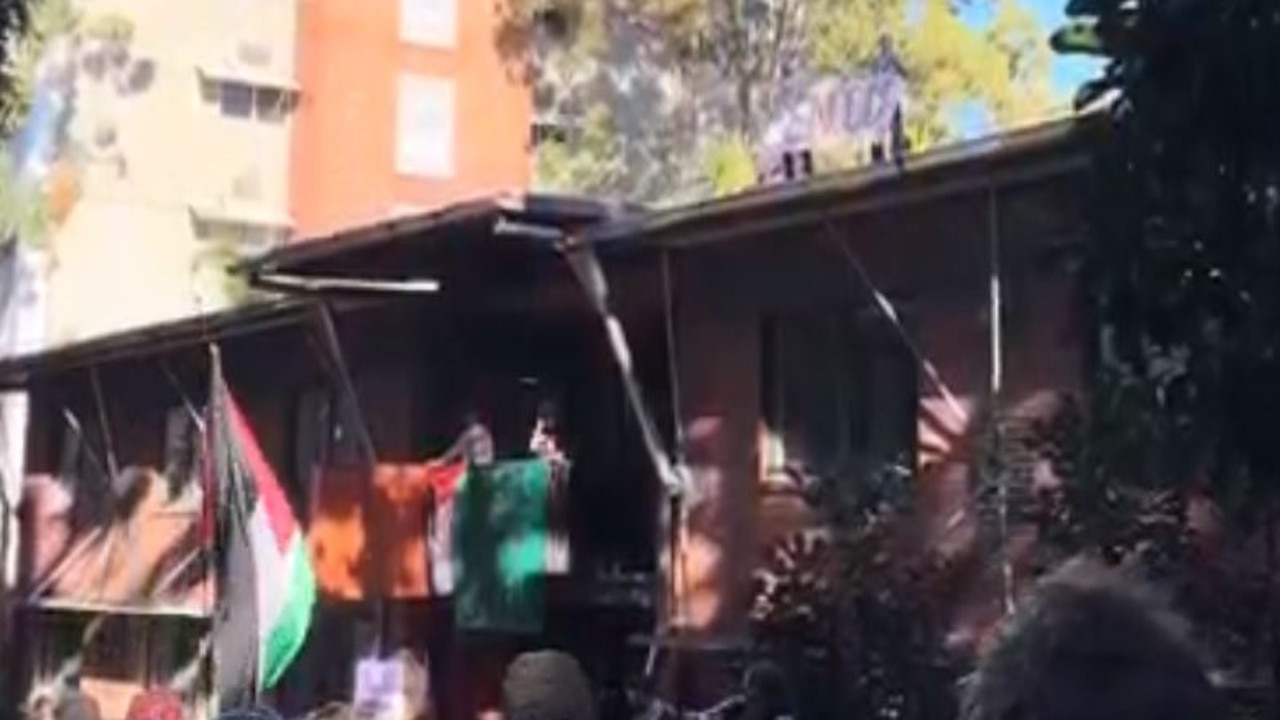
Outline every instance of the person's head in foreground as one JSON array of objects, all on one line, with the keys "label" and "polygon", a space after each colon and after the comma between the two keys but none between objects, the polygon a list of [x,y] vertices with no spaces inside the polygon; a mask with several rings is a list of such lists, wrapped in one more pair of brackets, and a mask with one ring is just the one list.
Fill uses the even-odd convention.
[{"label": "person's head in foreground", "polygon": [[1073,562],[1046,578],[1003,631],[995,646],[981,659],[975,678],[963,698],[962,720],[1219,720],[1225,708],[1199,661],[1181,621],[1145,585],[1116,570],[1088,562]]},{"label": "person's head in foreground", "polygon": [[520,654],[508,667],[502,688],[503,720],[594,720],[596,715],[595,706],[586,676],[577,660],[569,654],[559,651],[548,650]]}]

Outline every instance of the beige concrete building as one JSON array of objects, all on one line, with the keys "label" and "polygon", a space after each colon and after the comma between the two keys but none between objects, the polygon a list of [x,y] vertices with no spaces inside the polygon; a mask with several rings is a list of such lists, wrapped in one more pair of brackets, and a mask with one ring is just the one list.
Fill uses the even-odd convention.
[{"label": "beige concrete building", "polygon": [[293,77],[296,2],[288,0],[78,0],[80,19],[73,34],[74,94],[64,145],[51,176],[62,180],[66,207],[58,212],[50,236],[48,344],[57,345],[125,328],[224,307],[229,300],[222,268],[233,249],[243,254],[266,248],[286,237],[290,228],[287,181],[290,123],[296,92]]}]

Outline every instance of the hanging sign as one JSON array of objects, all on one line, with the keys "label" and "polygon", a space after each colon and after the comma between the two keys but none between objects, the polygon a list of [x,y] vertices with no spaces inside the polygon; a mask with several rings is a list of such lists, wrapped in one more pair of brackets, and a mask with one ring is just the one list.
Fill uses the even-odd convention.
[{"label": "hanging sign", "polygon": [[811,149],[820,142],[836,139],[882,142],[892,137],[906,100],[907,83],[905,71],[886,43],[882,43],[880,54],[866,73],[848,76],[825,76],[814,79],[793,79],[789,88],[780,94],[777,102],[778,112],[766,127],[758,159],[763,180],[790,179],[812,171]]},{"label": "hanging sign", "polygon": [[398,659],[390,658],[366,657],[357,661],[353,705],[358,717],[379,720],[398,720],[404,716],[406,701],[404,689],[405,683],[404,665]]}]

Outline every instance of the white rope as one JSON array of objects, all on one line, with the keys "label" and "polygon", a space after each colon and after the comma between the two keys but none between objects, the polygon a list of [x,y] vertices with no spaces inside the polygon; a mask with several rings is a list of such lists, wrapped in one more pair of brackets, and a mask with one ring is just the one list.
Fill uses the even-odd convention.
[{"label": "white rope", "polygon": [[917,364],[923,369],[926,377],[947,406],[954,415],[957,422],[967,422],[968,415],[943,380],[934,363],[927,358],[903,325],[898,313],[886,295],[873,283],[860,262],[848,247],[828,224],[827,229],[829,236],[839,248],[845,261],[854,271],[863,285],[872,296],[877,306],[890,322]]}]

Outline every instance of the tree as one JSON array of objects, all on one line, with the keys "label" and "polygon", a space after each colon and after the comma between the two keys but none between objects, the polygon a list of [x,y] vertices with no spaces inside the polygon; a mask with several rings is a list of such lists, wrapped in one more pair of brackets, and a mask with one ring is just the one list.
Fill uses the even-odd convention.
[{"label": "tree", "polygon": [[3,60],[3,75],[5,86],[0,96],[0,135],[8,139],[16,133],[29,112],[40,62],[51,41],[74,30],[80,17],[69,0],[23,0],[23,24],[12,31],[13,42],[5,46],[11,51]]},{"label": "tree", "polygon": [[[1280,91],[1272,76],[1280,69],[1280,19],[1271,0],[1184,1],[1072,0],[1067,7],[1072,22],[1053,36],[1057,50],[1098,55],[1107,62],[1101,76],[1083,85],[1076,101],[1083,106],[1106,102],[1107,131],[1099,146],[1092,227],[1085,250],[1085,278],[1098,331],[1086,468],[1082,470],[1085,497],[1165,497],[1171,524],[1186,529],[1186,496],[1202,490],[1214,497],[1236,552],[1230,560],[1257,558],[1244,572],[1265,596],[1254,618],[1219,618],[1218,628],[1253,624],[1244,634],[1265,640],[1262,662],[1270,665],[1273,687],[1280,688],[1280,446],[1270,429],[1280,404],[1280,127],[1274,122]],[[1167,533],[1150,545],[1177,548],[1181,533]],[[1238,612],[1246,609],[1219,597],[1214,605]]]},{"label": "tree", "polygon": [[790,715],[805,720],[848,717],[905,720],[930,720],[955,717],[955,686],[960,666],[945,648],[946,625],[941,610],[948,573],[946,561],[933,551],[904,552],[897,532],[912,513],[913,473],[903,471],[900,460],[879,466],[863,463],[816,478],[807,498],[822,518],[822,530],[802,530],[771,547],[765,564],[757,570],[751,612],[754,655],[779,666],[791,692]]},{"label": "tree", "polygon": [[[639,201],[674,200],[741,188],[744,163],[776,108],[784,78],[798,71],[841,75],[859,71],[876,57],[882,38],[887,38],[907,73],[911,106],[905,120],[915,149],[955,137],[955,111],[974,103],[1002,126],[1045,115],[1056,103],[1047,77],[1051,55],[1035,18],[1016,0],[990,0],[991,22],[979,27],[961,20],[949,0],[621,0],[609,4],[588,0],[511,0],[500,44],[519,62],[530,61],[541,107],[569,119],[591,114],[593,128],[605,127],[614,138],[611,154],[599,155],[600,145],[574,129],[539,146],[540,168],[567,163],[613,165],[614,185],[563,185],[559,170],[538,177],[558,189],[620,194]],[[843,147],[819,148],[819,170],[862,160]]]},{"label": "tree", "polygon": [[30,8],[34,0],[0,0],[0,41],[0,67],[4,68],[0,73],[0,118],[9,118],[13,113],[11,107],[15,94],[13,90],[15,83],[15,75],[13,63],[9,56],[14,46],[14,41],[22,35],[29,25]]},{"label": "tree", "polygon": [[[50,211],[61,208],[51,208],[44,186],[20,177],[12,155],[14,137],[30,112],[40,62],[51,41],[74,30],[78,21],[78,15],[71,6],[70,0],[32,0],[28,5],[24,3],[20,30],[6,46],[11,52],[4,62],[3,75],[7,83],[5,92],[0,95],[0,149],[4,156],[0,163],[0,241],[8,242],[13,237],[36,245],[43,242],[50,226]],[[57,176],[54,189],[60,202],[67,189],[63,177]]]}]

